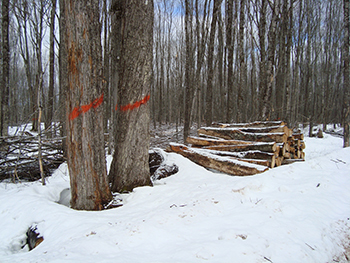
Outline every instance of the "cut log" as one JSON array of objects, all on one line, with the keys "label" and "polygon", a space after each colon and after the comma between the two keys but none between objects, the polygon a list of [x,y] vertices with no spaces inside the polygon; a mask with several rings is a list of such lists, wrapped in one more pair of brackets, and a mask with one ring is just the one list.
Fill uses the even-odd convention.
[{"label": "cut log", "polygon": [[244,132],[257,133],[284,133],[288,135],[286,136],[291,136],[292,134],[292,130],[291,130],[286,126],[272,126],[268,127],[249,127],[237,128],[240,130]]},{"label": "cut log", "polygon": [[276,165],[277,167],[282,165],[282,163],[284,159],[283,157],[277,157],[276,160]]},{"label": "cut log", "polygon": [[285,122],[281,121],[254,121],[256,122],[246,123],[213,123],[213,126],[218,127],[224,128],[229,127],[237,128],[248,127],[262,127],[279,126],[283,126],[287,125]]},{"label": "cut log", "polygon": [[180,154],[194,162],[204,167],[213,169],[232,175],[240,175],[238,176],[252,175],[266,171],[268,168],[260,165],[252,164],[236,160],[231,159],[226,157],[222,157],[203,151],[199,149],[190,148],[180,144],[174,144],[172,143],[169,150]]},{"label": "cut log", "polygon": [[282,165],[289,164],[297,162],[302,162],[306,160],[302,159],[284,159],[282,163]]},{"label": "cut log", "polygon": [[274,168],[272,167],[271,166],[271,162],[267,160],[253,159],[237,158],[239,159],[233,158],[239,161],[241,161],[254,164],[265,166],[270,168]]},{"label": "cut log", "polygon": [[304,140],[304,134],[300,133],[293,133],[293,135],[292,135],[294,139]]},{"label": "cut log", "polygon": [[260,160],[269,162],[269,167],[274,169],[275,165],[276,155],[273,153],[264,152],[257,150],[253,151],[235,152],[230,152],[211,150],[204,150],[210,153],[216,155],[222,156],[233,157],[239,160],[240,160],[244,161],[245,159],[256,160]]},{"label": "cut log", "polygon": [[204,138],[205,140],[205,138],[219,140],[226,140],[224,139],[219,137],[213,136],[208,135],[199,133],[198,135],[200,138]]},{"label": "cut log", "polygon": [[245,141],[268,142],[275,142],[280,143],[287,142],[288,136],[284,133],[258,133],[244,132],[239,129],[235,128],[223,128],[207,127],[203,127],[199,129],[198,128],[198,133],[206,134],[207,135],[214,136],[229,140],[241,140]]},{"label": "cut log", "polygon": [[276,142],[275,144],[274,142],[268,143],[263,143],[259,142],[257,143],[248,144],[242,145],[227,145],[207,146],[202,148],[207,149],[219,151],[223,151],[238,152],[244,151],[259,150],[265,152],[272,152],[272,153],[276,152],[277,148]]},{"label": "cut log", "polygon": [[193,145],[191,146],[205,146],[224,145],[237,145],[248,144],[252,144],[252,142],[243,141],[237,140],[225,140],[221,139],[221,140],[216,139],[212,139],[208,138],[207,139],[198,137],[190,136],[186,139],[187,144],[188,143]]}]

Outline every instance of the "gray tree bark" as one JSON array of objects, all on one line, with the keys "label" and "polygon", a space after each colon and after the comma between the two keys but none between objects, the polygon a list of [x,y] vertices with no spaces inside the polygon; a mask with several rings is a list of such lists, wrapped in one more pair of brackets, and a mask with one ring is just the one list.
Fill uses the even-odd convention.
[{"label": "gray tree bark", "polygon": [[350,74],[349,63],[350,59],[349,54],[349,46],[350,48],[349,37],[350,24],[349,17],[349,0],[344,0],[344,37],[343,56],[342,54],[343,60],[343,87],[344,93],[343,112],[344,134],[344,138],[343,147],[350,147],[349,143],[350,137],[349,139],[350,109]]},{"label": "gray tree bark", "polygon": [[1,116],[0,126],[0,130],[1,136],[8,136],[9,114],[9,65],[10,61],[9,38],[9,0],[3,0],[2,3],[2,69],[1,92],[1,111],[0,118]]},{"label": "gray tree bark", "polygon": [[[150,92],[152,80],[153,28],[153,1],[133,0],[120,1],[116,7],[112,7],[117,9],[120,15],[122,44],[121,47],[120,66],[118,70],[119,78],[118,86],[117,117],[117,123],[115,137],[116,144],[110,171],[109,176],[111,184],[111,188],[113,192],[128,192],[139,186],[151,185],[148,160],[149,156],[148,152],[150,139],[149,132],[150,117],[148,101],[150,97]],[[118,32],[112,32],[112,34],[118,34]]]},{"label": "gray tree bark", "polygon": [[221,4],[221,0],[214,0],[213,14],[212,18],[210,34],[209,40],[208,55],[208,71],[207,84],[206,105],[206,109],[205,113],[206,123],[207,126],[212,124],[213,118],[213,77],[214,67],[213,63],[214,49],[214,40],[216,32],[216,28],[218,13]]},{"label": "gray tree bark", "polygon": [[71,204],[72,208],[82,210],[101,210],[112,198],[108,185],[104,147],[103,120],[103,90],[101,32],[101,26],[99,20],[99,0],[79,1],[70,2],[72,1],[65,0],[66,37],[68,52],[68,73],[67,124],[68,164],[70,176],[71,196]]},{"label": "gray tree bark", "polygon": [[[54,106],[54,96],[55,70],[55,51],[54,53],[55,45],[55,24],[56,4],[56,0],[52,0],[51,12],[50,17],[50,39],[49,60],[49,84],[48,95],[46,111],[47,112],[45,120],[45,129],[49,129],[49,127],[52,131],[51,123],[52,125]],[[49,132],[48,135],[50,137],[52,136],[52,132]]]},{"label": "gray tree bark", "polygon": [[234,52],[233,31],[233,0],[226,0],[226,17],[227,15],[226,23],[227,21],[226,28],[226,35],[227,59],[228,63],[227,68],[227,110],[226,121],[229,122],[232,120],[233,110],[233,87],[234,83],[233,68],[233,58]]},{"label": "gray tree bark", "polygon": [[184,141],[188,137],[190,129],[191,121],[192,100],[193,98],[193,75],[193,46],[192,39],[193,41],[192,24],[192,15],[193,9],[192,0],[185,0],[185,37],[186,49],[185,72],[185,98],[184,121]]}]

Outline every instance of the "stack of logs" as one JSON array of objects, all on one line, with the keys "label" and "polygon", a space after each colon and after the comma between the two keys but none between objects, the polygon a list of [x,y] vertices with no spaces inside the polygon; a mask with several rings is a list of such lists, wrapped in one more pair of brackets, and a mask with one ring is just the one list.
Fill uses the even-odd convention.
[{"label": "stack of logs", "polygon": [[213,169],[233,175],[251,175],[263,172],[271,168],[282,165],[304,160],[305,156],[303,149],[305,149],[304,136],[298,131],[293,132],[293,130],[287,127],[286,123],[282,121],[257,121],[252,123],[228,124],[216,123],[211,127],[203,127],[198,130],[198,137],[189,136],[186,141],[191,147],[180,144],[171,143],[167,150],[178,153],[188,158],[194,162],[207,168]]}]

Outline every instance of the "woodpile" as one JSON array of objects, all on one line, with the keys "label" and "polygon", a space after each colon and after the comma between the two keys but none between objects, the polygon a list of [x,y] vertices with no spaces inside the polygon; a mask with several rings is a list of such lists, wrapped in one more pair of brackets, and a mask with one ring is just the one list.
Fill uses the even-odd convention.
[{"label": "woodpile", "polygon": [[300,131],[294,131],[287,127],[286,123],[282,121],[259,121],[250,123],[230,124],[216,123],[209,127],[202,127],[197,131],[199,136],[189,136],[186,141],[189,146],[171,143],[167,150],[181,154],[194,162],[207,168],[213,169],[233,175],[253,175],[281,165],[300,161],[304,161],[305,155],[303,149],[305,149],[304,136]]}]

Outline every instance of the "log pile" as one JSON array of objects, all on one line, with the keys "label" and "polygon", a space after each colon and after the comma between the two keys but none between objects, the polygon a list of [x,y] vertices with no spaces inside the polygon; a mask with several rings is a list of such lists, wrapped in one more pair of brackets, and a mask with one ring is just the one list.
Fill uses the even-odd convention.
[{"label": "log pile", "polygon": [[304,136],[298,131],[293,132],[293,130],[287,127],[286,123],[282,121],[251,122],[253,123],[230,124],[216,123],[211,127],[201,127],[198,131],[198,136],[189,136],[186,141],[189,146],[173,143],[168,147],[168,151],[176,152],[188,158],[199,165],[233,175],[251,175],[263,172],[271,168],[282,165],[304,160],[305,156],[303,149],[305,149]]}]

